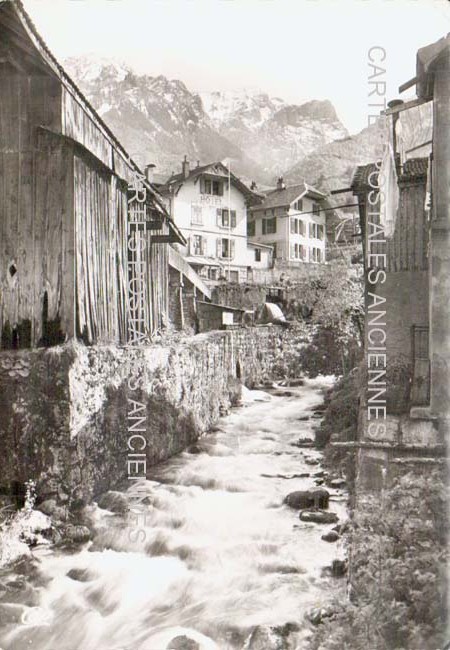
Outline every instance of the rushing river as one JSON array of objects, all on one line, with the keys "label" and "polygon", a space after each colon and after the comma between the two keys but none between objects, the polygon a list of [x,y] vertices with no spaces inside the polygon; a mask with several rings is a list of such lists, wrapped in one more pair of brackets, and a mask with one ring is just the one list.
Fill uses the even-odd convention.
[{"label": "rushing river", "polygon": [[[95,525],[95,540],[74,552],[35,548],[35,569],[27,575],[11,604],[2,604],[0,626],[0,650],[164,650],[168,647],[231,650],[241,650],[254,625],[282,625],[289,622],[300,624],[297,647],[302,650],[307,626],[301,621],[308,608],[321,606],[330,594],[330,579],[322,576],[323,568],[344,553],[339,543],[331,544],[321,540],[321,535],[333,527],[300,522],[297,512],[281,504],[285,496],[291,491],[315,487],[313,476],[321,467],[310,462],[322,455],[313,449],[300,449],[292,444],[300,437],[312,436],[313,410],[322,400],[321,388],[330,383],[324,378],[307,381],[303,387],[287,389],[293,394],[286,396],[244,390],[243,404],[221,419],[215,431],[198,442],[200,454],[184,453],[154,468],[146,487],[148,494],[146,540],[133,545],[129,540],[126,517],[93,507],[92,518]],[[345,498],[335,490],[331,490],[330,510],[345,518]],[[195,639],[199,646],[168,644],[177,635]],[[20,583],[21,576],[9,576]]]}]

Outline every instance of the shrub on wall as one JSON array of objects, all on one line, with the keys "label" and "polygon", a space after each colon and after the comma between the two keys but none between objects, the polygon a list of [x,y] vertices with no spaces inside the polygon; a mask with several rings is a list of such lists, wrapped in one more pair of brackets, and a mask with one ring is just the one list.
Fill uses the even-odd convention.
[{"label": "shrub on wall", "polygon": [[310,645],[311,650],[414,650],[436,650],[445,644],[447,597],[448,527],[446,506],[448,491],[443,470],[434,469],[426,474],[411,471],[396,479],[393,485],[375,496],[367,497],[358,503],[351,529],[351,602],[336,604],[335,614],[320,625]]}]

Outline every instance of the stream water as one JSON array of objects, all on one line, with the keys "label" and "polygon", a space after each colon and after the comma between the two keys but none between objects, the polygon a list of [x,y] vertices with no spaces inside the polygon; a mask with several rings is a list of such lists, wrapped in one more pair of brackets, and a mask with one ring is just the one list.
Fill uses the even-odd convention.
[{"label": "stream water", "polygon": [[[314,449],[300,449],[292,444],[300,437],[312,436],[313,410],[322,400],[321,388],[330,383],[328,379],[307,380],[301,388],[290,388],[287,396],[244,390],[243,403],[218,423],[217,429],[200,440],[196,454],[185,452],[152,469],[151,479],[144,484],[148,497],[145,541],[130,543],[126,517],[93,506],[94,541],[73,552],[36,547],[33,569],[25,576],[11,575],[8,580],[19,583],[13,599],[2,597],[0,628],[0,650],[165,650],[169,648],[212,650],[241,650],[253,626],[299,623],[297,648],[302,649],[307,628],[302,619],[308,608],[322,606],[329,595],[331,579],[323,575],[323,568],[344,553],[339,543],[331,544],[321,540],[321,535],[333,526],[300,522],[298,513],[281,503],[288,492],[315,487],[313,475],[321,468],[310,459],[320,459],[321,454]],[[345,518],[345,495],[331,489],[330,510]],[[199,645],[168,643],[178,635],[196,640]]]}]

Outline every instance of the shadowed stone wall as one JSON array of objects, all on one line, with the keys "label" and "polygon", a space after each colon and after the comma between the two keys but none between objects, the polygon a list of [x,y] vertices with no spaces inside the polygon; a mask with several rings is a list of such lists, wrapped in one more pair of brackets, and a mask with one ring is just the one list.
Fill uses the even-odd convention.
[{"label": "shadowed stone wall", "polygon": [[[138,452],[145,442],[145,460],[147,468],[182,450],[209,428],[239,397],[241,381],[250,387],[270,376],[275,360],[295,335],[276,326],[245,329],[201,334],[173,344],[142,347],[85,346],[73,343],[48,349],[1,352],[0,360],[0,488],[7,492],[14,482],[22,483],[29,479],[36,479],[38,496],[62,501],[89,500],[94,495],[116,485],[130,473],[127,464],[131,451]],[[134,433],[142,436],[142,445],[136,437],[133,450],[127,448],[129,437]]]}]

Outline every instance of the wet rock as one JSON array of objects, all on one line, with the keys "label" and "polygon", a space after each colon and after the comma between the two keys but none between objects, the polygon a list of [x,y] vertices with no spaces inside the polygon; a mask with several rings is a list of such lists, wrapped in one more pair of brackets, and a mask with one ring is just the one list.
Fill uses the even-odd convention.
[{"label": "wet rock", "polygon": [[192,639],[191,639],[184,635],[178,636],[171,640],[167,646],[167,650],[201,650],[199,643]]},{"label": "wet rock", "polygon": [[38,603],[39,599],[38,593],[26,579],[24,576],[19,576],[2,584],[1,596],[0,597],[0,602],[7,603],[17,603],[25,605],[29,607],[34,606]]},{"label": "wet rock", "polygon": [[74,581],[83,582],[90,582],[95,579],[95,575],[87,569],[81,569],[73,568],[65,575]]},{"label": "wet rock", "polygon": [[342,478],[334,478],[329,481],[329,486],[336,489],[343,488],[346,486],[346,480]]},{"label": "wet rock", "polygon": [[307,478],[311,475],[309,473],[291,474],[269,474],[263,473],[262,472],[261,477],[268,478],[280,478],[288,480],[298,478]]},{"label": "wet rock", "polygon": [[317,488],[312,490],[300,491],[296,491],[288,494],[284,501],[285,504],[294,509],[320,508],[325,509],[328,507],[330,493],[325,488]]},{"label": "wet rock", "polygon": [[324,484],[324,479],[320,478],[319,479],[315,479],[315,481],[314,481],[317,486],[320,486]]},{"label": "wet rock", "polygon": [[277,390],[272,393],[276,396],[285,397],[291,397],[295,394],[291,391],[287,390]]},{"label": "wet rock", "polygon": [[301,378],[297,378],[295,379],[290,379],[288,382],[288,386],[291,387],[299,387],[304,386],[305,381]]},{"label": "wet rock", "polygon": [[322,524],[327,524],[336,523],[338,520],[338,516],[334,513],[330,512],[326,512],[322,510],[305,510],[301,512],[299,517],[301,521],[317,523]]},{"label": "wet rock", "polygon": [[338,541],[339,537],[340,537],[338,532],[334,530],[332,530],[321,536],[321,540],[331,543]]},{"label": "wet rock", "polygon": [[203,451],[198,445],[194,444],[192,445],[191,445],[187,448],[187,452],[191,454],[199,454],[203,453]]},{"label": "wet rock", "polygon": [[310,448],[315,446],[315,442],[312,438],[306,437],[302,437],[304,438],[300,438],[296,441],[291,443],[291,446],[294,446],[300,448]]},{"label": "wet rock", "polygon": [[320,460],[312,457],[306,457],[305,459],[305,463],[309,465],[316,465],[320,464]]},{"label": "wet rock", "polygon": [[327,607],[325,608],[313,608],[305,614],[306,619],[310,621],[313,625],[317,626],[324,622],[324,619],[332,617],[334,613],[333,608]]},{"label": "wet rock", "polygon": [[128,501],[125,495],[118,491],[108,491],[100,496],[97,502],[99,507],[110,511],[117,514],[124,514],[128,511],[129,507]]},{"label": "wet rock", "polygon": [[22,605],[8,603],[4,604],[0,604],[0,619],[2,626],[7,625],[18,625],[21,621],[21,619],[24,609]]},{"label": "wet rock", "polygon": [[299,417],[298,416],[297,421],[307,421],[311,418],[310,417],[309,415],[304,415]]},{"label": "wet rock", "polygon": [[283,637],[272,628],[268,626],[257,626],[246,641],[244,647],[245,650],[286,650],[287,646]]},{"label": "wet rock", "polygon": [[55,522],[57,521],[62,522],[67,521],[68,517],[68,510],[64,507],[58,506],[56,500],[52,499],[47,499],[37,506],[37,510],[52,518],[51,519]]},{"label": "wet rock", "polygon": [[81,543],[85,543],[91,539],[91,532],[87,526],[77,525],[70,525],[65,528],[63,536],[64,541],[77,544]]},{"label": "wet rock", "polygon": [[333,577],[341,577],[345,575],[347,571],[347,562],[344,560],[334,559],[331,568]]},{"label": "wet rock", "polygon": [[320,470],[320,471],[314,473],[314,477],[319,478],[323,478],[325,476],[325,472],[324,470]]}]

